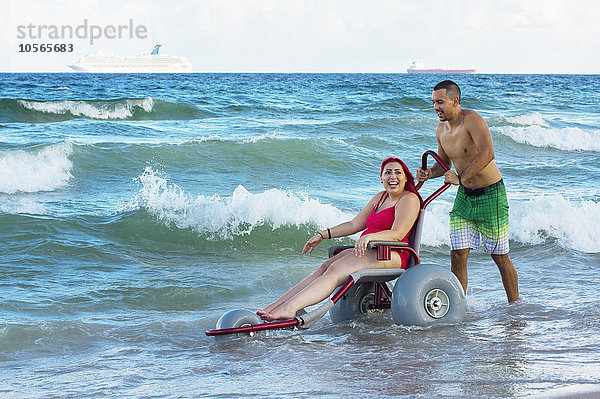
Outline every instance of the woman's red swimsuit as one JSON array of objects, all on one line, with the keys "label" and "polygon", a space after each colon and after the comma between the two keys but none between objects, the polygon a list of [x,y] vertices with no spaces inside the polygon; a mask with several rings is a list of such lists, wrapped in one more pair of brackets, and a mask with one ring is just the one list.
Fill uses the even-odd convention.
[{"label": "woman's red swimsuit", "polygon": [[[395,204],[378,212],[377,211],[380,204],[387,198],[388,194],[385,192],[367,219],[366,222],[367,229],[361,234],[361,237],[367,234],[375,233],[391,229],[395,218]],[[410,253],[406,251],[399,252],[403,270],[406,266],[410,258]],[[411,229],[408,233],[400,242],[408,242],[413,229]]]}]

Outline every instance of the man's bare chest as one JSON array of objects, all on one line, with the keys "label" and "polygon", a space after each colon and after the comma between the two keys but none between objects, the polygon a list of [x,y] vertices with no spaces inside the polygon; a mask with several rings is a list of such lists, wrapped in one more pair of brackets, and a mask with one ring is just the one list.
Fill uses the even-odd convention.
[{"label": "man's bare chest", "polygon": [[450,131],[440,134],[440,142],[446,154],[454,159],[459,158],[469,158],[475,155],[477,151],[474,143],[468,132],[463,130],[459,130],[457,131]]}]

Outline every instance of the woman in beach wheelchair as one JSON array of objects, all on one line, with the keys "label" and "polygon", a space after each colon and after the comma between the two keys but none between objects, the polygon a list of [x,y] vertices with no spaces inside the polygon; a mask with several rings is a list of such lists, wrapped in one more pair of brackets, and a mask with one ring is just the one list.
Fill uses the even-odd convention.
[{"label": "woman in beach wheelchair", "polygon": [[303,248],[302,253],[310,252],[325,239],[348,236],[363,231],[353,248],[344,249],[326,261],[313,273],[287,292],[275,302],[257,312],[262,319],[270,321],[295,317],[297,311],[321,301],[329,296],[336,288],[344,283],[351,274],[363,269],[396,268],[405,268],[411,255],[407,252],[394,252],[389,260],[378,260],[375,251],[367,250],[367,246],[370,241],[390,241],[407,243],[419,213],[421,198],[416,189],[413,177],[403,161],[397,158],[387,158],[382,162],[380,176],[384,191],[375,194],[360,212],[351,220],[319,232],[309,239]]},{"label": "woman in beach wheelchair", "polygon": [[[301,253],[309,253],[324,240],[352,235],[363,231],[354,246],[329,247],[330,257],[315,271],[271,304],[255,313],[244,309],[233,310],[222,316],[217,323],[216,329],[207,331],[207,335],[218,335],[245,333],[281,328],[309,328],[329,311],[332,322],[341,322],[362,315],[391,308],[396,324],[413,325],[427,325],[437,322],[455,322],[464,319],[465,307],[464,294],[459,282],[450,271],[433,264],[421,265],[418,256],[423,216],[426,205],[450,186],[443,186],[423,201],[418,191],[421,184],[416,186],[412,175],[403,161],[397,158],[387,158],[381,164],[380,177],[384,190],[374,195],[362,210],[351,220],[318,232],[306,242]],[[342,286],[331,298],[316,309],[307,313],[303,308],[319,303],[331,295],[338,286]],[[434,152],[428,151],[423,156],[424,166],[428,155],[432,155],[439,163],[439,157]],[[390,284],[393,279],[399,279],[395,285]]]}]

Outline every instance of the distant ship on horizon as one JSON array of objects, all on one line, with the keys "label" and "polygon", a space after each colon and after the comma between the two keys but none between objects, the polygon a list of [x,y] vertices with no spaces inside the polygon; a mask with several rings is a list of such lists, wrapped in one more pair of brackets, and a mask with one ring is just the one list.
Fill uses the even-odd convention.
[{"label": "distant ship on horizon", "polygon": [[413,62],[407,70],[408,73],[446,73],[469,74],[476,74],[476,68],[464,69],[459,69],[437,68],[425,68],[424,65],[416,62]]},{"label": "distant ship on horizon", "polygon": [[112,52],[102,52],[84,56],[72,65],[68,66],[76,72],[103,73],[184,73],[191,72],[193,67],[186,57],[174,56],[163,54],[158,54],[159,50],[162,45],[158,44],[154,48],[150,54],[143,54],[136,56],[125,57],[116,55]]}]

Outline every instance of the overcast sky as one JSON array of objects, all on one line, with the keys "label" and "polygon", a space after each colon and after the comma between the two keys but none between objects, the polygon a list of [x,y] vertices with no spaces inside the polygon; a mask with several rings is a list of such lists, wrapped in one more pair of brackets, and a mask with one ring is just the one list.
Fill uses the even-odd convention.
[{"label": "overcast sky", "polygon": [[[110,0],[12,0],[3,2],[3,11],[0,15],[0,72],[37,71],[66,72],[80,56],[111,49],[120,55],[134,55],[150,51],[155,44],[163,44],[162,53],[187,57],[193,63],[195,72],[404,72],[412,61],[419,61],[430,67],[477,68],[478,73],[600,73],[600,0],[459,0],[449,1],[405,0],[193,0],[171,1],[145,0],[116,1]],[[73,51],[68,53],[21,53],[18,46],[32,43],[73,44]],[[48,38],[52,27],[70,26],[74,29],[83,25],[87,19],[87,38]],[[102,36],[90,44],[90,30],[92,25],[104,30],[108,27],[128,26],[121,30],[122,38]],[[128,34],[130,25],[146,33],[132,38]],[[42,38],[38,38],[42,26]],[[115,36],[109,28],[109,36]]]}]

